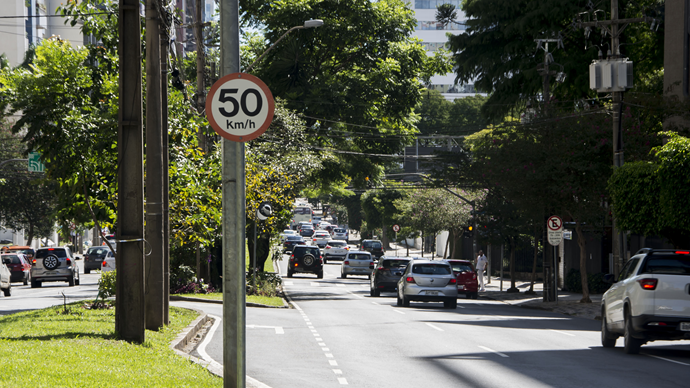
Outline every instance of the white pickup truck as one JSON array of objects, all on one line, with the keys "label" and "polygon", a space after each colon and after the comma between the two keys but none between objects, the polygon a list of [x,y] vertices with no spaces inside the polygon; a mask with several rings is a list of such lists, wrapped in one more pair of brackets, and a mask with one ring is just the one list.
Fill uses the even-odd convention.
[{"label": "white pickup truck", "polygon": [[625,352],[631,354],[637,354],[644,343],[657,340],[677,340],[690,339],[690,250],[652,249],[644,248],[631,258],[625,265],[611,287],[602,297],[602,317],[601,340],[604,347],[615,347],[616,339],[623,335]]}]

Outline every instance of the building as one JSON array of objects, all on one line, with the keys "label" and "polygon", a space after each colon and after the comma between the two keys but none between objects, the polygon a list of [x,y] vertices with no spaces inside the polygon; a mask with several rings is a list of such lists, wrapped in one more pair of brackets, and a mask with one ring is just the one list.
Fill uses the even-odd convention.
[{"label": "building", "polygon": [[[415,12],[417,20],[417,26],[413,35],[421,39],[424,47],[429,55],[434,55],[434,52],[445,47],[448,41],[447,33],[456,35],[464,33],[466,27],[464,23],[466,18],[460,8],[463,0],[411,0],[412,8]],[[455,82],[455,73],[450,73],[443,75],[433,76],[429,88],[440,91],[444,97],[449,100],[475,95],[474,85],[470,84],[462,85]],[[458,16],[455,23],[444,26],[436,21],[436,7],[443,4],[450,4],[455,6]]]}]

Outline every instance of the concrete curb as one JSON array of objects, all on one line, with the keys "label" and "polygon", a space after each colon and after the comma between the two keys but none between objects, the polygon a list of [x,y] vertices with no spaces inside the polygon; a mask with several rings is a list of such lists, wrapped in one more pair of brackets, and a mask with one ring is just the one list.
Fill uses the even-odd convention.
[{"label": "concrete curb", "polygon": [[[221,300],[215,300],[202,298],[186,297],[181,296],[177,295],[170,295],[170,300],[175,301],[185,301],[207,303],[217,304],[221,304],[224,302]],[[246,302],[245,305],[246,307],[269,308],[289,308],[284,299],[283,300],[283,306],[273,306],[256,303],[250,302]]]}]

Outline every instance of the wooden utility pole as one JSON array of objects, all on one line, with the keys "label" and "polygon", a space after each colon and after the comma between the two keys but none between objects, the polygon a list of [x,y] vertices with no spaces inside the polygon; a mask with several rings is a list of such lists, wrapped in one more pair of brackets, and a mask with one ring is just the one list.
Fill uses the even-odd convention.
[{"label": "wooden utility pole", "polygon": [[118,164],[120,168],[118,176],[118,225],[117,229],[118,249],[116,254],[117,266],[116,330],[122,339],[131,342],[145,342],[145,322],[144,233],[143,151],[142,109],[141,32],[139,10],[139,0],[121,0],[119,10],[119,41],[118,48],[120,65],[119,82]]},{"label": "wooden utility pole", "polygon": [[[196,42],[197,64],[197,108],[200,113],[205,109],[205,88],[204,79],[205,59],[203,34],[202,5],[201,0],[196,0],[195,7],[195,14],[194,33]],[[203,152],[207,152],[206,137],[203,131],[203,127],[200,127],[198,133],[198,143]]]},{"label": "wooden utility pole", "polygon": [[[169,325],[169,308],[170,286],[169,282],[170,274],[170,262],[169,258],[170,250],[169,211],[169,147],[168,124],[168,92],[169,54],[170,40],[163,29],[160,36],[160,49],[162,74],[161,85],[162,120],[161,122],[162,144],[162,192],[163,254],[163,301],[164,305],[163,316],[163,324]],[[170,17],[171,25],[171,32],[174,26]]]},{"label": "wooden utility pole", "polygon": [[164,285],[163,274],[164,270],[163,251],[163,183],[162,130],[163,122],[162,117],[160,27],[160,18],[158,0],[147,0],[145,13],[146,17],[146,148],[146,223],[145,237],[148,243],[146,247],[150,252],[146,259],[146,328],[150,330],[157,330],[165,325],[164,312]]}]

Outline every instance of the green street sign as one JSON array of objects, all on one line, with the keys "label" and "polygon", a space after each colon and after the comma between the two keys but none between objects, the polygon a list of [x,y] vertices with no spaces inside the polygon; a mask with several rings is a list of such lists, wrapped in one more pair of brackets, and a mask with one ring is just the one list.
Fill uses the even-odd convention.
[{"label": "green street sign", "polygon": [[28,156],[28,171],[31,172],[44,172],[45,170],[45,166],[41,161],[40,154],[37,152],[31,152]]}]

